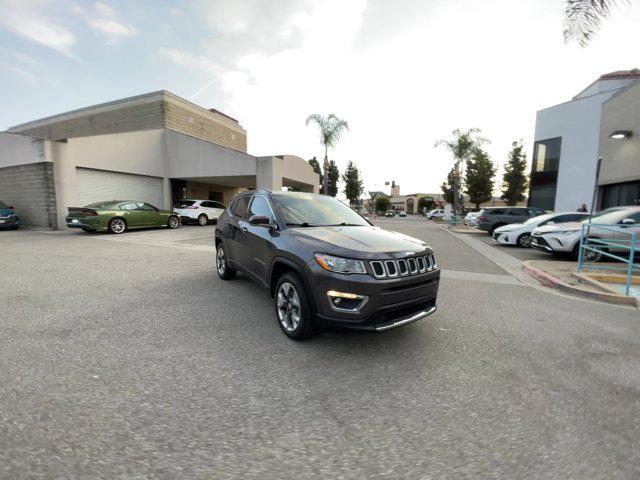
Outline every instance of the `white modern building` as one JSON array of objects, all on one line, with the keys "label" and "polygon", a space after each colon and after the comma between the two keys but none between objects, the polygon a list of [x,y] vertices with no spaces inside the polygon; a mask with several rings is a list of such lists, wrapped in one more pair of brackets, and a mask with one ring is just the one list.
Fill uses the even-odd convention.
[{"label": "white modern building", "polygon": [[236,120],[214,109],[206,109],[165,91],[161,91],[77,110],[15,126],[0,134],[0,200],[16,208],[24,225],[65,228],[65,216],[69,206],[83,206],[94,202],[117,199],[141,200],[167,210],[180,198],[195,198],[227,202],[238,190],[256,188],[280,190],[284,187],[293,187],[301,191],[318,192],[318,176],[303,158],[290,155],[256,157],[247,153],[247,133]]},{"label": "white modern building", "polygon": [[614,97],[631,88],[640,82],[640,69],[618,71],[603,75],[578,94],[570,101],[541,110],[537,113],[529,198],[529,205],[548,210],[560,211],[578,209],[584,202],[590,209],[596,182],[596,173],[597,161],[600,155],[600,144],[603,133],[602,117],[603,105]]}]

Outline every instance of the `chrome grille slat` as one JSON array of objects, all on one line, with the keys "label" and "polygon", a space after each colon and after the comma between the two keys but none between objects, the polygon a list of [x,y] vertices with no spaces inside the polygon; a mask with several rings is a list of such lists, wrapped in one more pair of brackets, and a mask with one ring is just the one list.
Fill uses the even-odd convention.
[{"label": "chrome grille slat", "polygon": [[422,256],[408,257],[400,259],[378,260],[373,260],[369,261],[370,268],[374,277],[379,279],[405,277],[418,275],[433,271],[438,268],[433,254],[427,254]]}]

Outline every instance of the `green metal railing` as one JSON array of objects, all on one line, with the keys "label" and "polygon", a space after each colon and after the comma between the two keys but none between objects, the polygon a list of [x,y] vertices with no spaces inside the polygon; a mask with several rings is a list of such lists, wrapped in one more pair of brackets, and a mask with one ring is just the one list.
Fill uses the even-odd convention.
[{"label": "green metal railing", "polygon": [[[625,295],[629,296],[633,272],[640,269],[640,265],[634,265],[635,253],[640,251],[640,246],[638,242],[638,236],[636,231],[629,231],[631,227],[637,227],[637,225],[618,225],[582,224],[578,261],[578,273],[585,268],[596,270],[607,270],[626,271],[626,282]],[[600,260],[605,257],[621,263],[620,266],[614,265],[600,265],[596,262]],[[618,255],[612,252],[623,252]]]}]

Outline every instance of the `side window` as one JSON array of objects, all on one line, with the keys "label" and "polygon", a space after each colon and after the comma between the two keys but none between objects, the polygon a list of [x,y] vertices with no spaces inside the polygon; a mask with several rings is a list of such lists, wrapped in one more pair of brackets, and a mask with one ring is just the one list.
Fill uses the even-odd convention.
[{"label": "side window", "polygon": [[506,214],[505,210],[501,209],[495,209],[493,210],[489,210],[485,213],[487,213],[490,215],[504,215]]},{"label": "side window", "polygon": [[633,214],[626,217],[624,218],[629,218],[633,219],[636,223],[640,223],[640,212],[637,212]]},{"label": "side window", "polygon": [[248,196],[244,196],[237,199],[234,204],[232,208],[232,215],[242,218],[246,218],[247,212],[247,207],[249,198]]},{"label": "side window", "polygon": [[137,205],[133,203],[126,203],[121,205],[120,205],[119,209],[121,210],[130,211],[135,210],[137,209]]},{"label": "side window", "polygon": [[213,206],[214,202],[208,201],[203,201],[202,203],[201,201],[201,206],[205,208],[216,208]]},{"label": "side window", "polygon": [[250,207],[248,216],[257,215],[265,216],[266,217],[273,221],[273,216],[267,199],[262,196],[258,195],[253,197]]},{"label": "side window", "polygon": [[140,202],[135,204],[136,206],[136,210],[143,211],[152,212],[156,211],[155,207],[154,207],[149,204]]},{"label": "side window", "polygon": [[212,208],[224,209],[223,210],[227,207],[225,205],[219,202],[214,202],[216,201],[210,203],[214,204]]},{"label": "side window", "polygon": [[527,210],[522,208],[513,208],[509,210],[509,215],[523,216],[528,214]]}]

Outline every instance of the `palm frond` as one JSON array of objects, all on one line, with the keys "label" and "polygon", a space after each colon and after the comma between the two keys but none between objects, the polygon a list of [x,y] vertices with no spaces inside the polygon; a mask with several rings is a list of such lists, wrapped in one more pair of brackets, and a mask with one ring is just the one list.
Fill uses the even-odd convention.
[{"label": "palm frond", "polygon": [[599,29],[603,20],[609,17],[614,7],[619,3],[629,4],[629,0],[567,0],[565,9],[564,34],[565,44],[575,39],[582,47],[587,46]]}]

